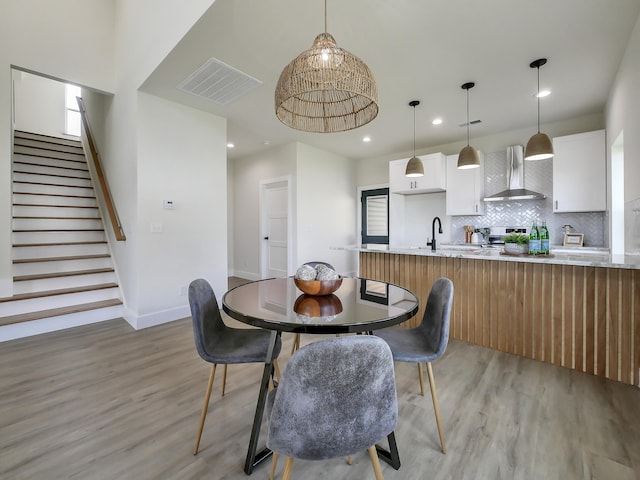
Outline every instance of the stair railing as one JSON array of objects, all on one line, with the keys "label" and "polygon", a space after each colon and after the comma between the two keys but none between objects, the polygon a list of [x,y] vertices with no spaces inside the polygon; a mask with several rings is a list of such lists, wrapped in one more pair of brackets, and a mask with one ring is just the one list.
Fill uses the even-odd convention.
[{"label": "stair railing", "polygon": [[76,97],[79,107],[82,122],[93,161],[99,185],[103,195],[111,225],[112,225],[116,240],[121,241],[125,241],[126,237],[120,222],[100,160],[96,145],[90,128],[83,99],[80,97]]}]

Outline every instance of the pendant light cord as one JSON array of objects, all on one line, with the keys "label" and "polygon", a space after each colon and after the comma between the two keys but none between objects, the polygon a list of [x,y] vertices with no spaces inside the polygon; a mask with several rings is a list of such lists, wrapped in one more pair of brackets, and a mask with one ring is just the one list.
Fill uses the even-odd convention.
[{"label": "pendant light cord", "polygon": [[414,113],[413,138],[413,157],[415,157],[415,146],[416,130],[415,111],[415,106],[413,106]]},{"label": "pendant light cord", "polygon": [[536,95],[537,101],[537,117],[538,129],[538,133],[540,133],[540,81],[540,76],[539,74],[540,68],[538,65],[537,70],[537,83],[538,83]]},{"label": "pendant light cord", "polygon": [[469,90],[468,88],[466,89],[467,95],[467,146],[469,146],[470,142],[470,136],[469,132],[470,128],[469,111]]},{"label": "pendant light cord", "polygon": [[327,0],[325,0],[324,3],[324,19],[325,33],[327,33],[328,32],[327,27]]}]

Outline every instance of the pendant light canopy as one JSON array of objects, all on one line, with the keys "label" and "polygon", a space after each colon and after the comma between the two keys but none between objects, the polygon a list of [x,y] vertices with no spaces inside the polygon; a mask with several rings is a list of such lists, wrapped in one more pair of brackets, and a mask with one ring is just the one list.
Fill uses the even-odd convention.
[{"label": "pendant light canopy", "polygon": [[414,101],[409,102],[409,106],[413,107],[414,112],[414,116],[413,151],[413,156],[407,164],[405,172],[405,176],[410,177],[420,177],[424,175],[424,171],[423,164],[421,159],[417,158],[415,154],[415,107],[421,103],[417,100],[412,100]]},{"label": "pendant light canopy", "polygon": [[469,90],[475,86],[475,82],[467,82],[460,87],[466,90],[467,94],[467,146],[461,150],[458,157],[457,168],[462,169],[468,169],[480,167],[480,161],[478,153],[476,149],[469,145],[469,131],[470,127],[469,110]]},{"label": "pendant light canopy", "polygon": [[275,92],[275,105],[276,115],[281,122],[292,128],[306,132],[327,133],[345,131],[357,128],[371,122],[379,112],[377,84],[369,68],[362,60],[337,45],[333,36],[327,32],[327,8],[325,0],[325,31],[316,37],[311,48],[303,52],[284,68],[280,76]]},{"label": "pendant light canopy", "polygon": [[552,142],[548,135],[540,132],[540,99],[539,95],[540,89],[540,67],[547,63],[547,59],[543,58],[531,62],[530,68],[537,68],[538,86],[536,95],[537,99],[537,120],[538,132],[531,137],[527,143],[525,151],[525,160],[539,160],[552,158],[554,154]]}]

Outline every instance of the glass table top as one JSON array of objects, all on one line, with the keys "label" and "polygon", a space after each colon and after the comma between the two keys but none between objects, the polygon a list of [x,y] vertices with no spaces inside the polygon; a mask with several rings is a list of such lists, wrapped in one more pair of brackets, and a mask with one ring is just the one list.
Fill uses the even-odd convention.
[{"label": "glass table top", "polygon": [[263,328],[288,332],[303,333],[351,333],[371,331],[401,323],[413,317],[418,310],[418,300],[412,292],[399,286],[383,282],[358,278],[344,278],[342,284],[333,294],[321,296],[307,295],[297,288],[292,277],[257,281],[245,284],[228,291],[223,297],[223,310],[232,317],[244,323]]}]

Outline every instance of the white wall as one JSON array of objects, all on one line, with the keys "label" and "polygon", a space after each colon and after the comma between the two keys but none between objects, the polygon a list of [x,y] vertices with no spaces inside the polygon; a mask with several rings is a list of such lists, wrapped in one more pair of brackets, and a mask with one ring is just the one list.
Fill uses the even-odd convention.
[{"label": "white wall", "polygon": [[[139,114],[137,179],[138,203],[138,223],[134,233],[137,246],[136,264],[139,294],[131,322],[138,328],[189,315],[187,288],[190,282],[198,277],[207,279],[220,299],[227,288],[227,226],[226,119],[157,98],[140,92],[138,107]],[[164,209],[164,199],[174,202],[175,210]],[[161,224],[161,232],[152,234],[150,224]]]},{"label": "white wall", "polygon": [[[233,245],[234,256],[233,261],[233,274],[240,277],[255,280],[260,278],[260,252],[262,240],[260,234],[260,182],[290,176],[295,179],[297,173],[296,168],[297,149],[295,144],[289,144],[282,147],[275,147],[256,155],[234,161],[233,174],[233,235],[230,241]],[[295,229],[295,217],[292,222]]]},{"label": "white wall", "polygon": [[65,87],[63,83],[39,76],[16,70],[13,71],[14,106],[15,110],[14,129],[54,136],[63,136],[65,132]]},{"label": "white wall", "polygon": [[[640,213],[640,176],[640,120],[640,102],[639,98],[640,74],[640,17],[635,26],[608,99],[606,111],[607,150],[610,154],[614,142],[623,132],[624,142],[623,152],[624,158],[624,200],[625,210],[624,214],[625,222],[624,242],[626,251],[640,253]],[[610,229],[612,236],[624,234]],[[618,186],[610,185],[610,192]],[[610,239],[610,244],[614,244],[615,239]]]},{"label": "white wall", "polygon": [[345,158],[305,144],[298,143],[297,154],[297,181],[296,185],[297,229],[297,265],[309,261],[326,261],[334,266],[337,271],[344,274],[355,274],[357,255],[353,252],[338,250],[330,250],[331,246],[351,245],[357,243],[354,229],[357,219],[357,191],[355,183],[355,167],[354,162]]}]

